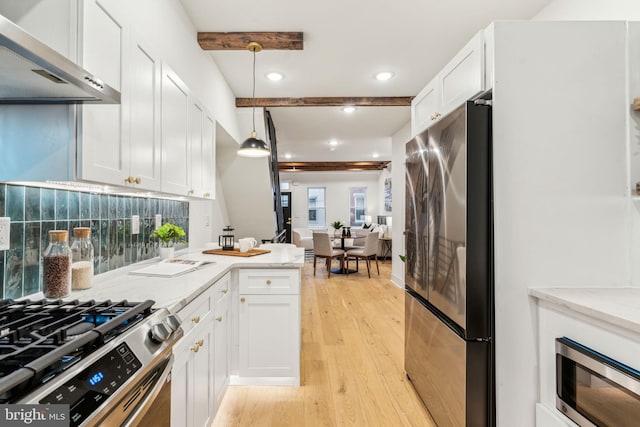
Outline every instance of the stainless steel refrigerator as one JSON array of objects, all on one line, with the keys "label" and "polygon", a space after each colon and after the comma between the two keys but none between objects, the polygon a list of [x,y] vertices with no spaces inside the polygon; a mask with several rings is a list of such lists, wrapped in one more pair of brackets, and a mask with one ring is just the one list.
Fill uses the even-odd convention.
[{"label": "stainless steel refrigerator", "polygon": [[491,114],[490,100],[468,101],[406,144],[406,178],[405,281],[406,285],[405,310],[405,372],[439,427],[454,426],[495,426],[493,326],[493,245]]}]

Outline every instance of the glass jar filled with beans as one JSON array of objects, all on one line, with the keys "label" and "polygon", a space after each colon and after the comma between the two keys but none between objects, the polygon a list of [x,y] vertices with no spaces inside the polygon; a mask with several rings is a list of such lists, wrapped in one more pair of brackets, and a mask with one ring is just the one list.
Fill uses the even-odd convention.
[{"label": "glass jar filled with beans", "polygon": [[49,244],[46,249],[43,256],[43,293],[46,298],[60,298],[69,295],[71,291],[71,273],[72,255],[71,250],[68,245],[68,231],[64,230],[51,230],[49,233]]}]

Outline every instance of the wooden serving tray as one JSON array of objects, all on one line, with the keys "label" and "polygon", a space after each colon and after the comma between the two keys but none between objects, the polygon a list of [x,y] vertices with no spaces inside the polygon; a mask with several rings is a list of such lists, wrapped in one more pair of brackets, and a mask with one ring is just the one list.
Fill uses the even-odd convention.
[{"label": "wooden serving tray", "polygon": [[246,252],[242,252],[237,248],[236,248],[232,250],[213,249],[205,250],[204,249],[203,254],[221,255],[230,256],[244,257],[248,257],[269,253],[272,251],[265,249],[261,249],[255,248],[250,250]]}]

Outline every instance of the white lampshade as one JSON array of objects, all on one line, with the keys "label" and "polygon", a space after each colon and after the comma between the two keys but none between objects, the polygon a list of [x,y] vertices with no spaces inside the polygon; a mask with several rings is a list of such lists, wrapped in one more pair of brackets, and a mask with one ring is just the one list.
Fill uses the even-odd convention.
[{"label": "white lampshade", "polygon": [[390,227],[392,226],[392,218],[391,216],[387,216],[386,219],[386,225]]},{"label": "white lampshade", "polygon": [[364,219],[365,224],[371,224],[372,222],[372,216],[370,215],[366,215],[365,214]]}]

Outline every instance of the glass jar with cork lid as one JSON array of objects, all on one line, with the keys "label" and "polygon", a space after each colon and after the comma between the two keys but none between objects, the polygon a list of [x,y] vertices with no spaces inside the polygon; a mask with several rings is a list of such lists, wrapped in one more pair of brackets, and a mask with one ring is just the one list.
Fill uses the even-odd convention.
[{"label": "glass jar with cork lid", "polygon": [[64,230],[51,230],[49,233],[49,243],[43,255],[43,293],[46,298],[60,298],[69,295],[71,291],[71,266],[72,260],[71,251],[68,245],[68,231]]},{"label": "glass jar with cork lid", "polygon": [[71,267],[72,273],[72,289],[77,290],[88,289],[92,287],[94,268],[94,249],[90,237],[91,231],[89,227],[77,227],[73,229],[74,240],[71,247],[72,259],[72,263]]}]

